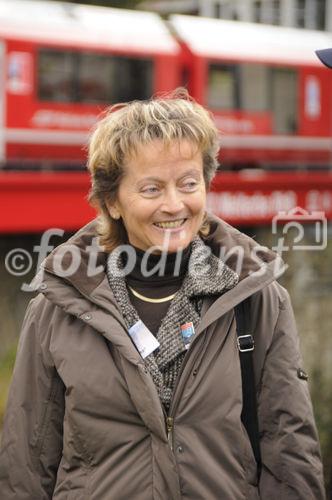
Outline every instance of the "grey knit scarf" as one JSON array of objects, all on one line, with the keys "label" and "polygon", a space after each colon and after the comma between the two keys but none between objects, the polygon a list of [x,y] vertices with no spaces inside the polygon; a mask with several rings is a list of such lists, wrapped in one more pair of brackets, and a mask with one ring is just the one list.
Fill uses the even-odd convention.
[{"label": "grey knit scarf", "polygon": [[[204,244],[200,238],[196,237],[191,244],[191,252],[187,272],[180,288],[173,299],[156,335],[160,345],[158,349],[148,356],[144,360],[156,386],[160,398],[166,409],[169,409],[176,379],[179,373],[182,362],[187,350],[182,338],[180,326],[191,321],[196,329],[199,323],[203,296],[219,295],[237,284],[239,278],[237,274],[224,264],[222,260],[213,255],[210,248]],[[110,286],[124,318],[125,323],[128,329],[140,319],[136,310],[130,301],[126,283],[121,255],[121,246],[110,253],[107,262],[107,275]]]}]

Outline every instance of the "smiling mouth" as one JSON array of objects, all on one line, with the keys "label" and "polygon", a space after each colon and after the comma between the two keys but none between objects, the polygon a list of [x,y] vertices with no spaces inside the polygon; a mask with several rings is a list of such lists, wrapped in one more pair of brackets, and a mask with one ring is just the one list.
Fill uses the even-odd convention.
[{"label": "smiling mouth", "polygon": [[186,221],[187,219],[183,218],[185,219],[181,219],[174,221],[156,222],[155,221],[154,225],[160,228],[165,229],[173,229],[181,227]]}]

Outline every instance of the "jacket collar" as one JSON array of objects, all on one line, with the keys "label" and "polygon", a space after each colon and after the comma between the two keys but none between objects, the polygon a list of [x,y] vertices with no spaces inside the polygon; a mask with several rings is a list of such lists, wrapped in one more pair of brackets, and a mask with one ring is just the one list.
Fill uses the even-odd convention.
[{"label": "jacket collar", "polygon": [[[176,293],[156,334],[157,339],[160,343],[159,350],[152,355],[145,358],[145,362],[152,376],[160,397],[166,406],[170,404],[172,391],[165,381],[164,373],[167,367],[173,366],[167,374],[175,377],[180,365],[177,361],[184,356],[187,348],[179,332],[179,325],[183,325],[189,322],[193,323],[195,329],[199,326],[201,318],[200,313],[203,296],[219,296],[235,286],[238,281],[238,275],[213,254],[209,249],[198,236],[192,242],[188,268],[183,280],[180,290]],[[121,310],[128,329],[140,320],[136,310],[131,304],[127,289],[124,270],[124,265],[121,258],[121,254],[117,249],[109,255],[107,263],[107,274],[111,288]]]},{"label": "jacket collar", "polygon": [[282,260],[278,255],[274,260],[263,265],[256,271],[253,272],[244,278],[242,280],[237,286],[221,296],[208,307],[197,330],[196,335],[205,329],[220,317],[244,300],[270,284],[278,278],[282,273],[284,269],[284,265]]},{"label": "jacket collar", "polygon": [[[106,279],[106,266],[108,254],[98,245],[97,232],[97,221],[93,220],[79,231],[65,243],[56,248],[44,261],[40,274],[42,280],[41,289],[48,299],[70,313],[80,317],[84,320],[86,311],[99,310],[104,314],[109,314],[117,320],[119,326],[118,331],[119,338],[113,338],[114,334],[106,334],[102,322],[92,325],[99,331],[107,336],[112,335],[112,342],[125,343],[126,347],[130,348],[130,340],[123,341],[123,331],[126,327],[121,312]],[[252,239],[213,215],[209,215],[211,231],[205,241],[215,255],[226,261],[227,266],[239,276],[239,281],[237,285],[223,294],[213,303],[208,299],[202,311],[203,315],[198,329],[197,334],[244,299],[268,285],[281,274],[282,266],[282,260],[275,253],[260,245]],[[73,267],[74,271],[63,277],[59,276],[59,269],[68,269],[73,263],[77,259]]]}]

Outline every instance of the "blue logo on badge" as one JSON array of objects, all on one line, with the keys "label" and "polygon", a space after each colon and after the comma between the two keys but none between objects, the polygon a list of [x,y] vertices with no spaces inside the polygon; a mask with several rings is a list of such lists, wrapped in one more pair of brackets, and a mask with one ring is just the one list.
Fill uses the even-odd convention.
[{"label": "blue logo on badge", "polygon": [[189,346],[192,338],[195,332],[194,330],[194,326],[192,322],[189,322],[182,325],[181,326],[181,332],[183,341],[185,345],[185,346],[187,350]]}]

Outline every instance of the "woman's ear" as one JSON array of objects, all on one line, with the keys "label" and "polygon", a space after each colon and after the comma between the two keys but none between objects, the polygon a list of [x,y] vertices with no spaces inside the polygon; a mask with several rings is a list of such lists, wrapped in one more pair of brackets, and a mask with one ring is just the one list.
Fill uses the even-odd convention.
[{"label": "woman's ear", "polygon": [[110,210],[110,214],[113,219],[115,220],[119,220],[121,216],[120,215],[120,214],[116,208],[114,207],[113,206]]},{"label": "woman's ear", "polygon": [[110,202],[106,202],[106,205],[110,215],[112,219],[116,220],[120,219],[121,215],[116,205],[117,204],[111,204]]}]

